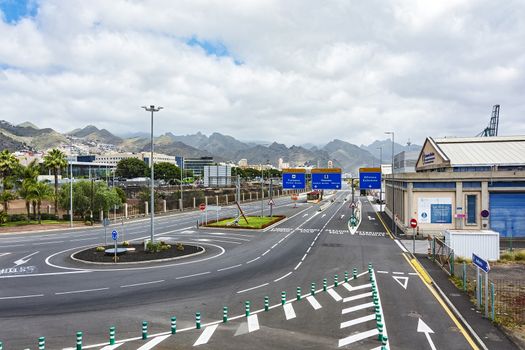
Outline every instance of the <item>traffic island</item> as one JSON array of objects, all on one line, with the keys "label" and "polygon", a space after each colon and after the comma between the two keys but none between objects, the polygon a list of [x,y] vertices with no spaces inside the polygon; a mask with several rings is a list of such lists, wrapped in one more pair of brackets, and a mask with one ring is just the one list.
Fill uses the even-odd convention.
[{"label": "traffic island", "polygon": [[208,224],[203,225],[204,227],[223,228],[246,229],[262,229],[274,224],[284,219],[286,217],[281,215],[277,216],[278,215],[270,217],[250,216],[235,218],[231,218],[223,219],[218,221],[210,222],[209,220]]},{"label": "traffic island", "polygon": [[[149,244],[146,248],[144,244],[131,244],[125,247],[118,247],[117,254],[117,263],[135,263],[148,262],[163,261],[188,257],[200,254],[205,251],[203,247],[199,246],[182,243],[167,244],[161,241],[157,241],[153,245]],[[73,260],[90,263],[115,263],[115,255],[112,247],[93,247],[75,253],[70,256]]]}]

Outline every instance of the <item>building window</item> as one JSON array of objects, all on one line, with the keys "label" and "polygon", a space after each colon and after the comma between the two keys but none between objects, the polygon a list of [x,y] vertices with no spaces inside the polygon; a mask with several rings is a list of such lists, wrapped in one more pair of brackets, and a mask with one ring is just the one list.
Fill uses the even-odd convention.
[{"label": "building window", "polygon": [[466,220],[467,225],[473,225],[477,224],[477,195],[466,195],[466,201],[467,213],[466,217],[467,221]]}]

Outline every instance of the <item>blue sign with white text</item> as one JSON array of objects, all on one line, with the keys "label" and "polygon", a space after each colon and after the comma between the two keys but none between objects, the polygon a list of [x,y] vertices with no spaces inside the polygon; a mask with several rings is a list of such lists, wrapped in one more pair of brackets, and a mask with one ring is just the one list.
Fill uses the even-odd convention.
[{"label": "blue sign with white text", "polygon": [[490,267],[489,262],[473,253],[472,256],[472,261],[474,265],[475,265],[485,272],[489,273]]},{"label": "blue sign with white text", "polygon": [[379,172],[360,172],[360,180],[359,185],[361,190],[372,189],[381,189],[381,173]]},{"label": "blue sign with white text", "polygon": [[431,204],[431,223],[452,223],[452,205],[450,204]]},{"label": "blue sign with white text", "polygon": [[306,185],[306,174],[304,173],[284,173],[282,174],[283,178],[283,189],[304,189]]},{"label": "blue sign with white text", "polygon": [[312,173],[312,189],[314,190],[329,189],[333,189],[337,190],[341,189],[342,179],[342,173]]}]

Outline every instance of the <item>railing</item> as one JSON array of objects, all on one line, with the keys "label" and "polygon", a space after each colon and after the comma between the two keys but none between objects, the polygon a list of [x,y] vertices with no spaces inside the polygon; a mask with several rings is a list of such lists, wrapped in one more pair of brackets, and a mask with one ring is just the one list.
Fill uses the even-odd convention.
[{"label": "railing", "polygon": [[445,242],[438,238],[434,237],[432,241],[432,251],[431,256],[434,262],[438,263],[444,271],[446,271],[450,275],[454,275],[454,250],[445,243]]}]

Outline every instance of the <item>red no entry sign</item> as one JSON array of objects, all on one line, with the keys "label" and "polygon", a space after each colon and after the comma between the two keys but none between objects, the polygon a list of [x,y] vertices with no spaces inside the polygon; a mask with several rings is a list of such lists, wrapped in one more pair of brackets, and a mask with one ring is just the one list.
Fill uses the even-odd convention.
[{"label": "red no entry sign", "polygon": [[416,228],[418,224],[417,220],[413,218],[410,221],[410,225],[412,228]]},{"label": "red no entry sign", "polygon": [[199,208],[202,212],[203,211],[206,209],[206,205],[203,203],[202,202],[199,206]]}]

